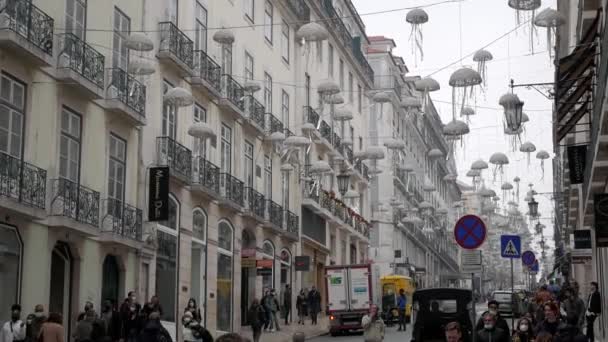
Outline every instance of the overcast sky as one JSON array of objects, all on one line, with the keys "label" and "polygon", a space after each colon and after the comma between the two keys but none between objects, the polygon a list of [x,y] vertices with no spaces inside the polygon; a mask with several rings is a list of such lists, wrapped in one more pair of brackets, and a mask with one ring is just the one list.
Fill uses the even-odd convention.
[{"label": "overcast sky", "polygon": [[[436,71],[460,59],[462,47],[462,57],[474,52],[517,26],[516,12],[507,6],[507,0],[465,0],[461,2],[440,4],[424,8],[430,20],[422,26],[424,41],[424,60],[415,63],[409,39],[411,27],[405,20],[407,10],[388,13],[365,15],[373,12],[433,4],[442,0],[352,0],[366,26],[368,35],[382,35],[394,39],[397,45],[395,55],[403,56],[410,71],[409,76],[426,76],[431,74],[443,87],[440,91],[432,93],[432,97],[444,123],[450,122],[452,115],[451,99],[452,91],[447,82],[454,71],[463,66],[477,67],[470,57],[440,72]],[[505,180],[511,182],[516,175],[521,178],[520,210],[527,213],[527,205],[523,200],[528,183],[533,183],[537,192],[552,192],[552,171],[550,159],[545,162],[545,179],[541,181],[540,162],[533,153],[529,170],[524,153],[512,152],[503,133],[502,122],[502,108],[498,104],[499,97],[510,90],[508,86],[511,77],[517,83],[529,83],[552,82],[554,69],[546,48],[546,30],[539,28],[536,36],[533,55],[529,41],[529,25],[523,25],[519,29],[486,48],[494,57],[494,61],[488,63],[487,89],[484,94],[478,94],[476,102],[476,115],[472,117],[471,132],[465,140],[465,147],[457,151],[459,178],[468,183],[472,180],[464,176],[474,160],[481,158],[487,161],[493,152],[502,152],[508,155],[510,163],[505,169]],[[533,89],[516,88],[516,93],[525,103],[524,110],[530,117],[521,140],[535,143],[537,150],[544,149],[552,155],[551,116],[552,103]],[[547,229],[544,234],[546,240],[552,240],[551,218],[553,214],[552,204],[549,195],[536,197]],[[492,184],[491,172],[485,171],[490,184],[502,198],[499,181]],[[541,9],[555,6],[555,1],[544,0]],[[459,27],[462,27],[462,40],[460,38]]]}]

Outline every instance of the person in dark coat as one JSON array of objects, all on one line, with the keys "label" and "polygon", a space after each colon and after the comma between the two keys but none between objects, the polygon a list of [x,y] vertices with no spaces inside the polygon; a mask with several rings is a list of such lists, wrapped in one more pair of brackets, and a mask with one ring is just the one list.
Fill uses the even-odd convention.
[{"label": "person in dark coat", "polygon": [[198,322],[202,322],[202,317],[200,309],[197,305],[197,303],[195,299],[194,298],[190,298],[188,302],[186,309],[185,307],[184,313],[189,311],[192,315],[194,320]]},{"label": "person in dark coat", "polygon": [[151,297],[150,302],[149,302],[144,306],[143,311],[143,312],[145,316],[149,316],[152,312],[158,312],[161,318],[163,315],[163,310],[161,304],[160,306],[160,301],[158,296],[155,295]]},{"label": "person in dark coat", "polygon": [[321,310],[321,296],[319,292],[317,290],[315,286],[312,286],[311,290],[308,295],[308,307],[313,325],[317,325],[317,316],[318,314]]},{"label": "person in dark coat", "polygon": [[26,321],[27,326],[26,327],[26,340],[32,342],[38,341],[38,336],[43,324],[47,318],[44,312],[44,308],[42,304],[35,305],[34,313],[27,316]]},{"label": "person in dark coat", "polygon": [[253,342],[259,342],[262,333],[262,329],[264,325],[265,321],[265,312],[260,304],[258,299],[254,298],[250,307],[248,311],[248,319],[251,325],[253,333]]},{"label": "person in dark coat", "polygon": [[104,332],[104,341],[118,341],[121,336],[121,323],[120,314],[115,308],[111,300],[105,300],[102,309],[100,320],[103,324]]},{"label": "person in dark coat", "polygon": [[122,304],[120,309],[121,331],[121,339],[127,342],[134,342],[138,338],[140,330],[140,325],[141,319],[140,315],[141,309],[141,305],[137,302],[135,292],[131,291],[128,296]]},{"label": "person in dark coat", "polygon": [[544,320],[540,321],[537,325],[535,329],[535,333],[537,336],[542,333],[547,333],[553,336],[556,335],[561,324],[559,317],[559,309],[558,305],[554,302],[549,302],[544,305]]},{"label": "person in dark coat", "polygon": [[586,334],[589,341],[594,341],[594,323],[597,317],[601,312],[601,298],[600,294],[598,290],[598,282],[591,282],[591,291],[587,300],[586,311],[585,315],[586,319]]},{"label": "person in dark coat", "polygon": [[496,327],[501,329],[506,332],[509,337],[510,335],[510,329],[508,324],[504,318],[500,315],[498,310],[499,306],[498,302],[494,300],[488,301],[488,311],[484,312],[478,321],[475,330],[478,331],[484,329],[484,324],[483,319],[486,313],[492,313],[496,319],[495,323]]},{"label": "person in dark coat", "polygon": [[172,342],[172,338],[166,329],[162,325],[160,321],[160,314],[157,312],[152,312],[148,317],[147,321],[145,322],[141,331],[137,337],[137,342]]},{"label": "person in dark coat", "polygon": [[483,329],[476,332],[478,342],[509,342],[509,336],[507,332],[497,326],[497,320],[495,315],[491,312],[487,312],[482,316],[484,326]]},{"label": "person in dark coat", "polygon": [[586,336],[582,334],[578,323],[579,317],[574,313],[568,313],[566,320],[566,324],[561,325],[558,329],[557,333],[554,337],[554,342],[583,342],[587,341]]},{"label": "person in dark coat", "polygon": [[285,289],[283,293],[283,307],[285,319],[285,325],[289,325],[289,317],[292,305],[292,293],[291,288],[289,284],[285,284]]},{"label": "person in dark coat", "polygon": [[298,311],[298,324],[300,324],[304,325],[305,323],[305,319],[308,314],[307,295],[305,291],[305,289],[301,289],[301,290],[297,298],[296,305],[296,307]]}]

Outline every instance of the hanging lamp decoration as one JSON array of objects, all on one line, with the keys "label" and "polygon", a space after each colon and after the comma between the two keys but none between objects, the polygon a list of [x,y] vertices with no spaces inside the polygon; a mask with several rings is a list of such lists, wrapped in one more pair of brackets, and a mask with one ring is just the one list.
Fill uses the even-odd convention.
[{"label": "hanging lamp decoration", "polygon": [[489,167],[488,163],[481,159],[478,159],[472,163],[470,169],[473,170],[479,170],[481,171],[489,168]]},{"label": "hanging lamp decoration", "polygon": [[404,141],[396,138],[390,138],[384,141],[384,146],[388,149],[392,156],[392,169],[396,168],[401,162],[401,154],[406,147]]},{"label": "hanging lamp decoration", "polygon": [[372,98],[372,100],[375,104],[379,104],[380,108],[379,115],[377,119],[381,121],[384,112],[383,109],[384,104],[387,103],[391,102],[391,98],[388,92],[379,92],[375,94],[374,94]]},{"label": "hanging lamp decoration", "polygon": [[499,104],[503,107],[504,111],[504,125],[512,131],[516,131],[520,129],[522,124],[522,118],[524,101],[523,103],[516,94],[511,93],[507,93],[499,98]]},{"label": "hanging lamp decoration", "polygon": [[401,102],[401,107],[405,109],[407,115],[411,115],[419,113],[422,107],[422,103],[418,97],[410,96],[405,96]]},{"label": "hanging lamp decoration", "polygon": [[470,124],[471,120],[471,116],[475,115],[475,110],[471,107],[467,106],[463,108],[462,109],[460,115],[464,119],[467,124]]},{"label": "hanging lamp decoration", "polygon": [[447,182],[455,182],[457,179],[457,175],[450,173],[443,177],[443,180]]},{"label": "hanging lamp decoration", "polygon": [[519,201],[520,189],[520,181],[521,181],[520,177],[516,176],[513,180],[513,181],[516,185],[516,201]]},{"label": "hanging lamp decoration", "polygon": [[547,40],[546,44],[550,59],[552,58],[553,44],[553,38],[556,34],[557,27],[564,25],[566,22],[565,16],[556,10],[549,8],[542,10],[535,18],[534,21],[534,25],[540,27],[544,27],[546,30]]},{"label": "hanging lamp decoration", "polygon": [[536,151],[536,147],[532,142],[528,141],[522,144],[519,149],[520,151],[526,154],[527,163],[528,169],[530,165],[531,154]]},{"label": "hanging lamp decoration", "polygon": [[448,156],[455,154],[455,146],[457,141],[461,141],[461,147],[464,147],[464,143],[462,137],[470,132],[469,126],[465,122],[454,119],[447,124],[443,128],[443,133],[447,140],[449,144],[450,149],[448,153]]},{"label": "hanging lamp decoration", "polygon": [[252,95],[257,92],[261,90],[261,86],[260,82],[251,80],[248,80],[244,82],[243,86],[243,90],[247,93]]},{"label": "hanging lamp decoration", "polygon": [[417,8],[409,11],[406,15],[406,20],[411,26],[411,31],[409,39],[411,43],[412,54],[414,55],[415,66],[417,64],[419,54],[421,62],[424,58],[423,43],[423,34],[421,28],[422,24],[427,23],[429,19],[428,15],[423,9]]},{"label": "hanging lamp decoration", "polygon": [[541,150],[537,152],[536,157],[536,158],[540,160],[541,172],[541,180],[544,180],[544,166],[545,160],[549,159],[550,158],[550,154],[546,151],[545,150]]},{"label": "hanging lamp decoration", "polygon": [[211,126],[204,122],[196,122],[190,126],[188,130],[188,134],[193,137],[199,139],[203,140],[210,139],[216,139],[216,134]]},{"label": "hanging lamp decoration", "polygon": [[512,130],[507,127],[504,127],[504,134],[506,138],[512,152],[515,152],[520,144],[521,146],[521,136],[523,133],[523,126],[516,130]]},{"label": "hanging lamp decoration", "polygon": [[493,55],[488,51],[483,49],[479,49],[481,50],[476,51],[473,57],[473,61],[477,62],[477,71],[480,75],[483,81],[482,89],[485,89],[487,86],[487,63],[493,59]]},{"label": "hanging lamp decoration", "polygon": [[[320,98],[320,107],[317,111],[323,116],[324,105],[329,98],[340,93],[341,89],[337,83],[330,79],[326,79],[319,82],[317,86],[317,92]],[[321,121],[319,119],[319,124]]]},{"label": "hanging lamp decoration", "polygon": [[466,173],[466,177],[468,177],[472,178],[472,182],[475,190],[476,189],[477,189],[479,185],[481,176],[481,174],[480,170],[470,170]]},{"label": "hanging lamp decoration", "polygon": [[152,63],[141,58],[131,58],[128,65],[127,70],[129,74],[137,76],[146,76],[151,75],[155,73],[155,68]]},{"label": "hanging lamp decoration", "polygon": [[187,90],[183,88],[179,87],[175,87],[170,89],[164,94],[163,99],[164,102],[176,108],[190,106],[194,103],[194,99],[191,93]]},{"label": "hanging lamp decoration", "polygon": [[427,112],[427,107],[430,102],[430,92],[432,92],[440,90],[440,84],[436,80],[431,77],[426,77],[415,81],[414,84],[416,90],[422,93],[422,108],[423,112]]},{"label": "hanging lamp decoration", "polygon": [[427,154],[428,157],[433,160],[438,159],[444,157],[444,155],[442,151],[436,148],[434,148],[430,150],[429,151]]},{"label": "hanging lamp decoration", "polygon": [[541,4],[541,0],[508,0],[508,6],[516,10],[516,19],[518,27],[522,23],[529,22],[529,43],[530,49],[533,54],[534,51],[534,38],[536,34],[536,29],[534,25],[534,22],[536,14],[536,10],[540,8]]},{"label": "hanging lamp decoration", "polygon": [[496,175],[499,174],[501,178],[501,182],[502,182],[502,178],[504,174],[504,165],[505,165],[509,164],[509,160],[506,154],[505,154],[501,152],[496,152],[490,156],[489,163],[493,165],[494,165],[493,172],[493,176],[494,182],[496,179]]},{"label": "hanging lamp decoration", "polygon": [[231,45],[233,44],[235,40],[235,36],[233,32],[231,30],[227,29],[221,29],[217,31],[216,31],[213,36],[213,40],[217,43],[223,45]]},{"label": "hanging lamp decoration", "polygon": [[384,159],[385,155],[384,150],[382,147],[378,146],[370,146],[365,150],[367,159],[372,160],[379,160]]},{"label": "hanging lamp decoration", "polygon": [[146,35],[142,33],[138,32],[134,32],[129,35],[125,40],[124,47],[130,50],[141,52],[146,52],[154,50],[154,44],[153,40]]},{"label": "hanging lamp decoration", "polygon": [[[296,40],[300,41],[303,46],[304,46],[303,53],[306,57],[306,65],[308,66],[310,59],[311,52],[315,46],[316,50],[316,57],[319,62],[322,58],[322,41],[329,39],[329,33],[325,27],[320,24],[316,22],[310,22],[301,26],[296,33]],[[321,63],[318,63],[319,68]]]},{"label": "hanging lamp decoration", "polygon": [[[455,71],[450,77],[449,84],[452,88],[452,104],[453,108],[452,112],[453,116],[453,120],[456,120],[456,114],[462,111],[462,110],[467,104],[467,97],[474,97],[475,94],[474,87],[482,83],[482,76],[476,71],[466,66]],[[468,90],[468,96],[466,95]],[[458,107],[459,103],[461,107]]]},{"label": "hanging lamp decoration", "polygon": [[513,189],[514,188],[512,184],[508,182],[504,182],[501,186],[503,200],[503,204],[509,194]]}]

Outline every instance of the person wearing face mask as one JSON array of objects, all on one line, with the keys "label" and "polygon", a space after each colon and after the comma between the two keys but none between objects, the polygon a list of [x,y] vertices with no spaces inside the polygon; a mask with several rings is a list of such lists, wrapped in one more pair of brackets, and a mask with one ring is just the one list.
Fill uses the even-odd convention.
[{"label": "person wearing face mask", "polygon": [[145,316],[147,316],[151,313],[154,312],[158,312],[161,317],[163,316],[163,310],[161,305],[160,304],[159,296],[155,295],[151,297],[150,302],[147,303],[143,309]]},{"label": "person wearing face mask", "polygon": [[495,315],[490,312],[486,312],[482,317],[484,326],[482,330],[477,331],[477,342],[509,342],[509,336],[508,332],[504,330],[497,326],[497,320]]},{"label": "person wearing face mask", "polygon": [[29,342],[33,342],[37,341],[37,338],[43,323],[46,321],[46,316],[44,313],[44,309],[43,305],[39,304],[34,307],[34,313],[28,315],[26,322],[26,340]]},{"label": "person wearing face mask", "polygon": [[0,336],[0,342],[16,342],[25,341],[26,335],[26,327],[24,322],[22,322],[20,318],[21,314],[21,306],[17,304],[11,305],[11,319],[4,324],[1,331]]},{"label": "person wearing face mask", "polygon": [[543,308],[544,312],[544,320],[540,321],[537,325],[535,329],[535,333],[537,336],[541,333],[547,333],[553,336],[555,336],[560,326],[559,313],[559,309],[558,305],[554,302],[549,302],[544,304]]},{"label": "person wearing face mask", "polygon": [[521,318],[518,322],[514,333],[512,338],[512,342],[533,342],[534,338],[532,330],[532,325],[531,321],[527,318]]},{"label": "person wearing face mask", "polygon": [[598,282],[590,282],[591,290],[589,296],[587,300],[586,313],[585,312],[586,320],[586,334],[589,341],[594,341],[594,323],[597,317],[601,312],[601,298],[600,294],[598,290]]},{"label": "person wearing face mask", "polygon": [[88,301],[85,303],[84,310],[84,311],[79,314],[77,320],[77,322],[81,321],[84,319],[85,319],[87,312],[94,309],[94,305],[92,302]]},{"label": "person wearing face mask", "polygon": [[182,323],[183,327],[182,329],[183,337],[183,341],[186,342],[199,342],[202,340],[199,338],[195,338],[193,333],[194,321],[192,313],[190,311],[186,311],[183,316],[182,319]]},{"label": "person wearing face mask", "polygon": [[199,308],[195,299],[194,298],[190,298],[188,302],[187,306],[184,311],[184,313],[189,312],[192,314],[192,319],[200,323],[201,321],[202,323],[202,316]]},{"label": "person wearing face mask", "polygon": [[364,331],[364,342],[380,342],[384,340],[385,330],[385,325],[382,319],[378,315],[378,309],[377,305],[373,304],[370,307],[369,313],[362,317],[362,327]]},{"label": "person wearing face mask", "polygon": [[120,315],[113,305],[111,300],[105,300],[103,304],[102,312],[100,316],[104,331],[104,341],[108,342],[113,341],[118,341],[120,338],[120,325],[121,327]]},{"label": "person wearing face mask", "polygon": [[128,342],[132,342],[136,340],[139,334],[140,330],[140,319],[141,305],[137,302],[135,292],[131,291],[128,296],[122,304],[120,309],[121,333],[121,340]]},{"label": "person wearing face mask", "polygon": [[496,300],[492,300],[488,302],[488,310],[482,314],[482,317],[478,320],[475,331],[481,331],[484,327],[483,316],[484,318],[485,313],[489,313],[493,314],[496,320],[496,327],[501,329],[507,333],[507,336],[510,336],[510,329],[508,324],[504,318],[498,313],[499,304]]}]

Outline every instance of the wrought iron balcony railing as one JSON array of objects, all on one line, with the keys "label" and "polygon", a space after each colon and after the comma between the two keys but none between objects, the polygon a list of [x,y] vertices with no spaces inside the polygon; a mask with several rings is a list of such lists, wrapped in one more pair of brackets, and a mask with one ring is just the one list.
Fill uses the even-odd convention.
[{"label": "wrought iron balcony railing", "polygon": [[311,123],[316,127],[318,127],[320,116],[313,108],[309,106],[305,106],[304,108],[304,112],[305,118],[307,123]]},{"label": "wrought iron balcony railing", "polygon": [[6,0],[4,8],[2,8],[2,2],[0,2],[0,30],[4,29],[8,29],[23,37],[49,56],[53,56],[54,20],[31,2],[33,1],[17,0]]},{"label": "wrought iron balcony railing", "polygon": [[333,138],[332,143],[333,147],[338,150],[340,149],[341,145],[341,138],[338,134],[334,132],[332,135]]},{"label": "wrought iron balcony railing", "polygon": [[169,166],[172,173],[186,180],[190,180],[192,168],[192,151],[169,137],[157,137],[157,152],[158,164]]},{"label": "wrought iron balcony railing", "polygon": [[142,241],[142,210],[116,199],[109,198],[103,201],[106,215],[104,218],[102,226],[102,231],[109,231],[116,235],[138,241]]},{"label": "wrought iron balcony railing", "polygon": [[91,46],[77,36],[71,33],[65,33],[59,35],[60,48],[58,64],[58,68],[66,68],[74,71],[101,89],[104,85],[104,73],[105,57]]},{"label": "wrought iron balcony railing", "polygon": [[367,165],[360,160],[358,160],[355,164],[355,170],[357,170],[365,179],[369,179],[369,169]]},{"label": "wrought iron balcony railing", "polygon": [[272,114],[270,113],[266,113],[266,128],[269,133],[270,134],[276,132],[282,132],[284,131],[284,127],[282,122],[276,117]]},{"label": "wrought iron balcony railing", "polygon": [[352,148],[349,146],[343,146],[342,153],[343,155],[346,159],[351,165],[354,163],[354,154]]},{"label": "wrought iron balcony railing", "polygon": [[195,75],[201,78],[213,86],[216,91],[221,91],[221,66],[208,56],[206,52],[201,50],[195,50],[194,53],[194,69]]},{"label": "wrought iron balcony railing", "polygon": [[226,173],[220,173],[221,180],[221,184],[222,196],[229,201],[241,207],[245,206],[243,201],[244,195],[244,182],[243,182],[230,174]]},{"label": "wrought iron balcony railing", "polygon": [[267,199],[267,220],[276,227],[283,228],[283,210],[282,206],[275,202],[269,199],[268,201]]},{"label": "wrought iron balcony railing", "polygon": [[298,20],[304,23],[310,21],[310,9],[306,3],[305,4],[305,0],[287,0],[286,2],[287,6],[296,16]]},{"label": "wrought iron balcony railing", "polygon": [[264,220],[264,215],[266,207],[266,203],[264,195],[250,187],[245,187],[245,193],[246,197],[245,201],[247,209],[257,217]]},{"label": "wrought iron balcony railing", "polygon": [[290,129],[286,128],[284,128],[284,133],[286,138],[287,137],[293,136],[295,135]]},{"label": "wrought iron balcony railing", "polygon": [[193,183],[204,187],[208,190],[218,195],[220,194],[220,168],[208,160],[200,156],[195,158],[193,165]]},{"label": "wrought iron balcony railing", "polygon": [[327,122],[323,120],[320,125],[319,131],[322,137],[326,139],[327,141],[331,143],[331,127]]},{"label": "wrought iron balcony railing", "polygon": [[221,79],[222,83],[222,96],[229,101],[240,110],[244,112],[244,90],[240,83],[235,80],[232,76],[227,74],[223,74]]},{"label": "wrought iron balcony railing", "polygon": [[194,42],[172,22],[159,22],[160,30],[160,39],[159,52],[167,52],[172,54],[180,61],[190,68],[193,68],[194,62]]},{"label": "wrought iron balcony railing", "polygon": [[66,179],[53,179],[53,197],[51,201],[52,215],[68,217],[82,223],[90,225],[99,228],[100,193],[98,192]]},{"label": "wrought iron balcony railing", "polygon": [[255,97],[251,95],[247,95],[244,100],[245,102],[245,111],[249,119],[251,120],[258,126],[263,130],[265,126],[265,108]]},{"label": "wrought iron balcony railing", "polygon": [[0,152],[0,196],[12,198],[24,204],[42,209],[45,209],[46,189],[46,183],[47,175],[46,170],[37,167],[7,154]]},{"label": "wrought iron balcony railing", "polygon": [[285,229],[288,233],[293,235],[297,237],[298,235],[299,237],[299,217],[294,213],[288,210],[285,210]]},{"label": "wrought iron balcony railing", "polygon": [[143,117],[145,117],[146,87],[143,83],[140,82],[121,68],[113,68],[108,69],[109,75],[109,84],[106,95],[108,100],[118,100],[130,108]]}]

